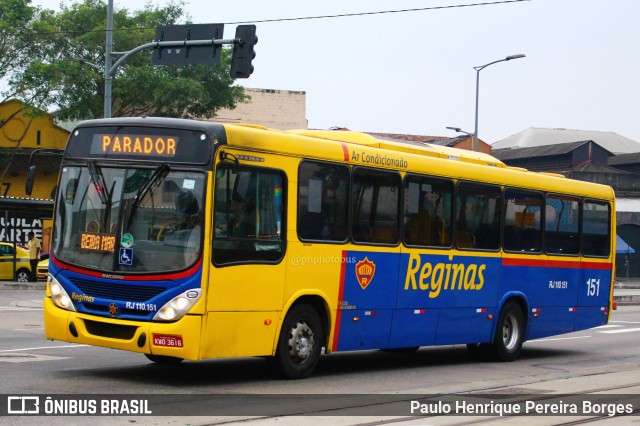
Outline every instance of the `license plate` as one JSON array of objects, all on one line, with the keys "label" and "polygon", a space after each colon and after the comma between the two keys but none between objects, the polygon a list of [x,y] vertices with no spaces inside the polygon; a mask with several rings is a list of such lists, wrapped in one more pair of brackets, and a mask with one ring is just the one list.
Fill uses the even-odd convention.
[{"label": "license plate", "polygon": [[153,334],[153,346],[176,347],[182,347],[183,343],[182,336],[176,335],[169,335]]}]

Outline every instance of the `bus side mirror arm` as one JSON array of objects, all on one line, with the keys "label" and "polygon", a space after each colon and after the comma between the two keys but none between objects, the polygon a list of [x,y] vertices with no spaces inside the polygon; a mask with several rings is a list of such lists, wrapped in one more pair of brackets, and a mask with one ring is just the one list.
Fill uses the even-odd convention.
[{"label": "bus side mirror arm", "polygon": [[36,172],[36,166],[33,165],[29,167],[29,168],[25,185],[25,192],[27,196],[31,196]]},{"label": "bus side mirror arm", "polygon": [[57,155],[63,155],[63,150],[55,148],[40,148],[32,151],[29,158],[27,179],[25,185],[25,192],[27,196],[31,196],[35,179],[36,171],[36,166],[32,164],[33,158],[36,154],[43,153]]}]

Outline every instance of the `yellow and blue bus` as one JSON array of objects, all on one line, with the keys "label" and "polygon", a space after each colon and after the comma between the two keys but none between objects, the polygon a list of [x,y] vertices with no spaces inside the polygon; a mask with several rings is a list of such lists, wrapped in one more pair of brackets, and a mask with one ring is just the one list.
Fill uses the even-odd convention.
[{"label": "yellow and blue bus", "polygon": [[81,122],[70,135],[61,167],[55,210],[48,283],[44,307],[46,338],[138,352],[159,363],[241,356],[264,356],[288,378],[302,378],[312,374],[322,353],[378,349],[407,351],[430,345],[466,345],[471,352],[506,361],[516,360],[524,341],[605,325],[610,316],[613,291],[615,208],[612,188],[507,166],[490,155],[427,144],[378,139],[362,133],[343,131],[277,131],[261,127],[164,118],[120,118]]}]

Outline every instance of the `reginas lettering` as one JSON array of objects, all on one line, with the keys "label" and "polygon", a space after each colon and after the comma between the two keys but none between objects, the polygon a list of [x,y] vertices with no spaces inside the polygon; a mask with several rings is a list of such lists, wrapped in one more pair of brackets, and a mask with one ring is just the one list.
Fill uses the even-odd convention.
[{"label": "reginas lettering", "polygon": [[80,302],[85,302],[92,303],[95,301],[95,297],[86,295],[84,294],[78,294],[74,292],[72,292],[71,297],[72,299],[77,301]]},{"label": "reginas lettering", "polygon": [[[411,254],[408,262],[404,290],[414,290],[429,291],[428,298],[436,298],[440,295],[442,290],[482,290],[485,281],[484,274],[487,264],[441,263],[422,262],[421,256],[415,254]],[[450,255],[449,259],[450,261],[454,258]]]}]

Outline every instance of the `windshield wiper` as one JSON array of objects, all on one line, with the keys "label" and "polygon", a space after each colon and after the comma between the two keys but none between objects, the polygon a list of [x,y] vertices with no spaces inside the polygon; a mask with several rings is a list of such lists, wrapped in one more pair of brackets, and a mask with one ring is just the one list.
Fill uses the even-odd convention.
[{"label": "windshield wiper", "polygon": [[87,167],[90,173],[90,179],[93,184],[100,199],[103,205],[109,204],[109,199],[104,192],[106,189],[106,182],[99,168],[98,169],[93,161],[87,161]]},{"label": "windshield wiper", "polygon": [[87,165],[90,175],[90,179],[103,205],[105,205],[105,213],[103,219],[102,228],[103,230],[108,229],[108,227],[111,211],[113,194],[115,185],[115,181],[113,182],[110,190],[107,190],[106,181],[102,173],[100,168],[97,167],[93,161],[87,161]]},{"label": "windshield wiper", "polygon": [[164,164],[159,165],[145,183],[141,185],[137,192],[132,205],[131,210],[128,217],[126,229],[129,229],[130,224],[137,209],[147,193],[153,186],[155,184],[166,177],[171,170],[171,166],[167,163],[162,163]]}]

